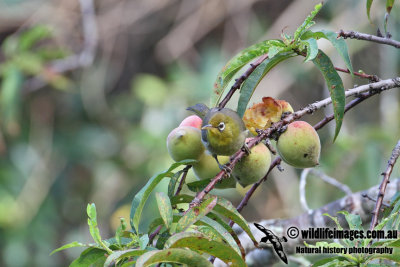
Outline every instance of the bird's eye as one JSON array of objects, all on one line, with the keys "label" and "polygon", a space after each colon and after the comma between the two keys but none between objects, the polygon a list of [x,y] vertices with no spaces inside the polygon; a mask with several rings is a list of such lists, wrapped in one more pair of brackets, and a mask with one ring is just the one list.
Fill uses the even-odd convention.
[{"label": "bird's eye", "polygon": [[222,131],[225,129],[225,123],[224,122],[220,122],[218,126],[218,128],[221,132]]}]

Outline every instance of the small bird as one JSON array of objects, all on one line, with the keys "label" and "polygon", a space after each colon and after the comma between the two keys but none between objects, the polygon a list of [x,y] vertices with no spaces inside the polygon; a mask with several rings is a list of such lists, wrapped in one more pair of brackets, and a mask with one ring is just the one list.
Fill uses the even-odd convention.
[{"label": "small bird", "polygon": [[245,140],[248,134],[248,132],[243,121],[236,112],[228,108],[215,108],[209,109],[205,104],[197,104],[186,109],[192,111],[202,118],[202,127],[201,129],[202,141],[206,148],[216,160],[221,170],[222,169],[227,169],[227,167],[220,164],[217,158],[217,155],[224,155],[229,156],[233,154],[243,147],[248,153],[249,151],[245,144]]},{"label": "small bird", "polygon": [[283,236],[284,237],[280,238],[274,234],[271,230],[267,229],[261,225],[257,223],[253,224],[261,231],[265,234],[265,238],[264,236],[260,241],[260,242],[267,243],[269,240],[272,245],[276,253],[282,261],[288,264],[287,258],[282,246],[281,242],[287,242],[287,238]]}]

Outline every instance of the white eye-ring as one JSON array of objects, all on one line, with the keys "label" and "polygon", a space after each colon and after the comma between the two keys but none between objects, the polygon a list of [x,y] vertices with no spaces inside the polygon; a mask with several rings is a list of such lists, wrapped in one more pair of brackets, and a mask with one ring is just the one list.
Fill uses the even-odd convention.
[{"label": "white eye-ring", "polygon": [[223,131],[225,128],[225,123],[224,122],[220,122],[218,126],[219,131]]}]

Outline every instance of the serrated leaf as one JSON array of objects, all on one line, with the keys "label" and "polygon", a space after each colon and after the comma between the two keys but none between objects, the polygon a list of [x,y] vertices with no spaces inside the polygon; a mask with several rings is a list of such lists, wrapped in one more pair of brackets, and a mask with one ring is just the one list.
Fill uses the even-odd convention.
[{"label": "serrated leaf", "polygon": [[52,251],[50,254],[51,255],[55,253],[69,248],[80,247],[97,247],[97,245],[95,244],[85,244],[75,241],[70,243],[69,243],[62,246]]},{"label": "serrated leaf", "polygon": [[184,233],[179,233],[171,237],[166,243],[166,247],[175,248],[182,247],[186,247],[192,250],[203,252],[218,258],[223,261],[229,266],[240,267],[247,266],[241,256],[234,250],[229,246],[221,242],[210,240],[202,233],[188,232],[182,232]]},{"label": "serrated leaf", "polygon": [[169,198],[165,193],[161,192],[157,192],[156,194],[156,198],[158,207],[161,217],[162,218],[167,229],[170,229],[173,219],[173,215],[171,203]]},{"label": "serrated leaf", "polygon": [[226,87],[236,73],[245,65],[255,58],[268,53],[269,49],[271,45],[276,46],[285,46],[281,40],[267,40],[253,45],[243,50],[233,57],[222,69],[219,73],[216,80],[214,84],[214,93],[211,98],[210,106],[213,107],[217,105],[221,98],[223,94]]},{"label": "serrated leaf", "polygon": [[195,162],[194,160],[186,160],[174,163],[173,163],[170,168],[166,171],[160,173],[153,176],[146,184],[135,196],[132,201],[130,216],[130,223],[133,231],[139,234],[139,224],[142,212],[145,204],[147,200],[151,193],[154,189],[161,181],[164,178],[172,175],[171,171],[180,166],[183,165],[191,164]]},{"label": "serrated leaf", "polygon": [[316,39],[312,38],[310,38],[303,41],[307,49],[307,55],[305,59],[305,62],[312,60],[317,56],[318,52],[318,45]]},{"label": "serrated leaf", "polygon": [[245,81],[242,86],[240,92],[240,96],[238,102],[237,114],[242,118],[245,111],[249,101],[259,83],[260,83],[263,77],[274,67],[279,63],[289,58],[296,56],[294,53],[287,52],[287,53],[276,54],[273,58],[268,58],[257,67],[250,75]]},{"label": "serrated leaf", "polygon": [[217,197],[213,197],[203,201],[198,207],[194,207],[187,212],[178,222],[177,225],[176,232],[180,232],[183,231],[189,227],[208,213],[216,206],[218,198]]},{"label": "serrated leaf", "polygon": [[317,14],[320,10],[322,8],[322,4],[320,3],[315,6],[313,11],[311,13],[305,20],[299,28],[295,31],[294,36],[294,40],[297,41],[307,30],[309,28],[315,23],[312,21]]},{"label": "serrated leaf", "polygon": [[341,79],[328,56],[320,50],[317,56],[313,61],[313,62],[317,67],[323,75],[328,87],[332,101],[333,108],[336,125],[335,131],[334,140],[335,141],[340,131],[343,119],[344,114],[345,102],[345,90]]},{"label": "serrated leaf", "polygon": [[139,256],[147,252],[147,250],[135,249],[128,249],[126,250],[114,251],[112,254],[107,257],[107,259],[104,264],[104,267],[110,267],[115,265],[113,265],[114,261],[116,263],[121,260],[125,258],[137,256]]},{"label": "serrated leaf", "polygon": [[367,0],[366,5],[368,19],[372,25],[372,22],[370,16],[370,11],[373,0]]},{"label": "serrated leaf", "polygon": [[69,266],[72,267],[86,267],[96,265],[103,265],[106,259],[106,255],[105,257],[106,252],[105,250],[97,248],[88,248],[81,253],[79,257],[72,262]]},{"label": "serrated leaf", "polygon": [[213,266],[208,260],[197,253],[193,251],[187,249],[177,248],[172,248],[159,251],[151,251],[144,254],[137,259],[135,267],[144,267],[151,266],[157,263],[168,262],[181,264],[189,266],[206,267],[211,267]]}]

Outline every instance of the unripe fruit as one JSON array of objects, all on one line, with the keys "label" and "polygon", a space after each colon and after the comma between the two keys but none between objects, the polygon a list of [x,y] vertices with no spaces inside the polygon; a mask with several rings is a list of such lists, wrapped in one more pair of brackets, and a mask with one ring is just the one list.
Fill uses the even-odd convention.
[{"label": "unripe fruit", "polygon": [[[193,164],[193,170],[197,178],[201,180],[210,179],[214,178],[217,174],[221,171],[215,159],[208,153],[204,153],[197,162]],[[224,178],[221,182],[216,184],[215,188],[221,189],[230,188],[236,188],[236,180],[231,176],[228,178]],[[225,164],[229,162],[230,156],[217,156],[218,160],[221,164]]]},{"label": "unripe fruit", "polygon": [[259,144],[253,147],[250,154],[244,157],[238,162],[236,164],[233,170],[232,174],[240,184],[244,187],[248,185],[252,184],[258,181],[266,175],[270,166],[271,160],[271,155],[269,150],[263,143],[259,143]]},{"label": "unripe fruit", "polygon": [[201,131],[196,128],[188,126],[180,126],[171,131],[167,138],[167,148],[170,155],[173,160],[178,161],[189,159],[193,159],[197,160],[204,152],[204,146],[201,141]]},{"label": "unripe fruit", "polygon": [[306,168],[313,167],[319,164],[320,148],[320,140],[318,134],[312,126],[306,122],[302,121],[296,121],[289,124],[286,131],[280,135],[277,144],[277,149],[282,159],[287,163],[297,168]]},{"label": "unripe fruit", "polygon": [[192,116],[187,117],[181,122],[179,126],[189,126],[194,127],[200,129],[201,129],[202,121],[202,120],[199,116],[195,115],[190,115]]}]

